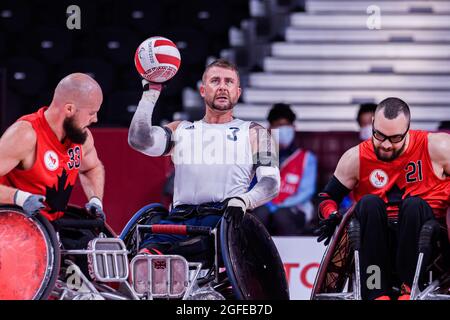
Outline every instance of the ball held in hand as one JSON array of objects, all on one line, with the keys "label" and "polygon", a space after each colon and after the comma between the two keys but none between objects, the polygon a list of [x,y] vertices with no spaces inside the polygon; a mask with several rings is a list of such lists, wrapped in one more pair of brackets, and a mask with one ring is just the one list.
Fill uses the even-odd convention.
[{"label": "ball held in hand", "polygon": [[136,68],[140,75],[145,79],[151,82],[162,83],[167,81],[175,75],[179,69],[181,62],[181,56],[179,51],[175,44],[170,39],[158,36],[149,38],[142,42],[137,49],[135,55],[134,60]]}]

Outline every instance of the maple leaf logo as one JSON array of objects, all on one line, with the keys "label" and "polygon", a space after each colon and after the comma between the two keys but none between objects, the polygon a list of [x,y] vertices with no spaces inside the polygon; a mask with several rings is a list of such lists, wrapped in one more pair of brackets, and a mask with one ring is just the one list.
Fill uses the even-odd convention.
[{"label": "maple leaf logo", "polygon": [[383,180],[386,179],[377,172],[375,176],[377,179],[377,180],[381,182],[381,183],[385,181]]},{"label": "maple leaf logo", "polygon": [[66,170],[63,168],[62,175],[58,177],[57,185],[50,188],[46,186],[46,202],[50,208],[49,213],[53,213],[63,211],[65,211],[67,205],[74,185],[68,184],[66,189],[65,187],[68,176]]}]

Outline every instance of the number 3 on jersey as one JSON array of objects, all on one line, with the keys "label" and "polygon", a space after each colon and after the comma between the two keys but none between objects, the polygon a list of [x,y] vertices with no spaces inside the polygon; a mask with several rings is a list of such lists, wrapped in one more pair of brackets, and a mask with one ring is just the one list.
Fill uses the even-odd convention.
[{"label": "number 3 on jersey", "polygon": [[69,158],[69,162],[67,163],[68,167],[70,170],[74,168],[79,168],[81,163],[80,147],[76,146],[78,147],[72,148],[71,147],[68,151]]},{"label": "number 3 on jersey", "polygon": [[412,183],[417,181],[421,181],[423,180],[422,171],[422,161],[418,159],[417,163],[413,162],[414,161],[409,162],[405,168],[406,174],[406,180],[408,183]]}]

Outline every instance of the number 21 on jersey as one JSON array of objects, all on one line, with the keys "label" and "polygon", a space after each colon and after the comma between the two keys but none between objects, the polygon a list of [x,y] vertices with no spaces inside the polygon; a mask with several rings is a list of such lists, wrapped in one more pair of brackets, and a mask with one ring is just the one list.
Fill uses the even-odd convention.
[{"label": "number 21 on jersey", "polygon": [[423,180],[422,171],[422,162],[423,161],[419,160],[416,162],[412,161],[407,164],[405,168],[406,174],[406,182],[408,183],[412,183],[417,181],[421,181]]}]

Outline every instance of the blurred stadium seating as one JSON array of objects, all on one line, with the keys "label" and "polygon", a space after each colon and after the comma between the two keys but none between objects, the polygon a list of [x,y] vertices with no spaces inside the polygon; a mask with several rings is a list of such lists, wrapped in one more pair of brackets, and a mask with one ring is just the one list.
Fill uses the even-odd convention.
[{"label": "blurred stadium seating", "polygon": [[[48,104],[51,92],[63,75],[76,71],[89,73],[99,81],[104,92],[104,109],[101,113],[98,126],[128,126],[130,118],[126,112],[128,105],[129,97],[139,98],[135,93],[140,90],[140,82],[134,66],[133,55],[139,43],[150,36],[161,35],[172,39],[178,46],[182,55],[182,64],[179,74],[169,85],[160,99],[160,103],[165,105],[164,109],[155,113],[156,122],[171,121],[174,113],[182,111],[182,91],[186,86],[195,89],[209,56],[219,56],[220,50],[228,47],[228,31],[231,26],[238,26],[242,19],[248,18],[248,1],[203,0],[183,2],[174,0],[158,1],[131,0],[127,1],[113,0],[88,1],[84,0],[63,0],[59,1],[41,0],[1,0],[0,5],[0,68],[7,69],[7,88],[10,93],[6,98],[19,109],[11,110],[11,115],[3,117],[10,119],[36,109],[37,104]],[[81,30],[69,30],[66,26],[67,8],[71,5],[79,5],[81,12]],[[119,106],[115,98],[125,103]],[[11,124],[8,120],[4,125]]]},{"label": "blurred stadium seating", "polygon": [[[389,96],[398,96],[412,106],[413,128],[435,130],[444,118],[448,118],[450,87],[450,1],[350,1],[308,0],[305,4],[305,12],[286,12],[286,25],[279,29],[281,40],[270,41],[265,55],[257,62],[261,67],[249,74],[247,86],[244,90],[243,101],[237,108],[236,116],[246,118],[258,116],[260,121],[264,123],[264,113],[255,112],[260,107],[266,110],[272,103],[282,101],[293,104],[298,115],[297,128],[303,131],[349,131],[358,129],[354,120],[359,104],[365,102],[377,102]],[[370,16],[378,10],[381,14],[378,27]]]}]

